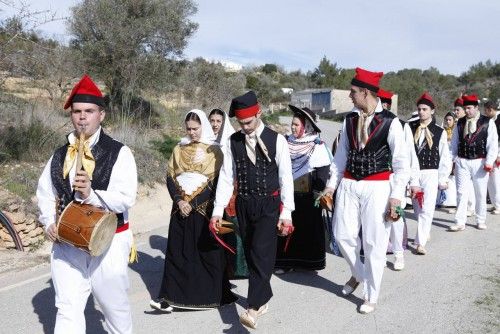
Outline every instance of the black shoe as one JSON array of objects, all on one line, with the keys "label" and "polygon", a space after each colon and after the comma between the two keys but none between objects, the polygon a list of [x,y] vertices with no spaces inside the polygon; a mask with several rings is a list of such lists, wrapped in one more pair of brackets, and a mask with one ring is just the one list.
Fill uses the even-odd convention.
[{"label": "black shoe", "polygon": [[154,309],[159,311],[168,313],[172,312],[173,309],[165,299],[165,298],[160,297],[162,298],[157,298],[150,301],[150,307]]}]

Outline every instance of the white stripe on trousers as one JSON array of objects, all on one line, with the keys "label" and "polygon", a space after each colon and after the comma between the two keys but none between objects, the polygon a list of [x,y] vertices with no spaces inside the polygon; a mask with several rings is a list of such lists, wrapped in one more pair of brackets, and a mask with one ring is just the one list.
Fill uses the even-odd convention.
[{"label": "white stripe on trousers", "polygon": [[[385,222],[385,214],[390,193],[390,181],[359,181],[343,178],[337,190],[336,203],[334,218],[334,235],[343,255],[350,267],[352,274],[358,282],[363,282],[365,299],[372,303],[377,303],[383,274],[390,229],[390,223]],[[358,236],[360,228],[362,226],[362,234],[365,263],[361,263],[360,254],[361,242]]]},{"label": "white stripe on trousers", "polygon": [[54,243],[51,256],[51,270],[55,293],[55,304],[58,310],[56,317],[55,334],[79,333],[85,334],[86,330],[86,325],[84,313],[88,298],[91,292],[99,304],[104,315],[107,329],[109,333],[117,333],[124,334],[132,332],[131,310],[127,292],[129,287],[128,272],[128,257],[132,240],[131,229],[115,234],[109,250],[99,257],[92,257],[87,253],[73,246],[58,242]]}]

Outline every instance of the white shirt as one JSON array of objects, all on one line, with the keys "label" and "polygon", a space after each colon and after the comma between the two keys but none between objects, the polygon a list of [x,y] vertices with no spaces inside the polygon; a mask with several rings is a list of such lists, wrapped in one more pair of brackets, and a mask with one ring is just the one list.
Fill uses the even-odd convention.
[{"label": "white shirt", "polygon": [[[494,167],[495,162],[499,154],[498,151],[498,136],[495,123],[493,119],[489,119],[488,130],[486,148],[487,154],[485,160],[485,164]],[[452,160],[455,161],[458,155],[458,149],[460,138],[458,131],[458,126],[455,126],[452,133],[451,148]]]},{"label": "white shirt", "polygon": [[[105,208],[107,207],[110,211],[118,213],[123,213],[125,222],[128,220],[128,209],[132,207],[135,203],[137,188],[137,171],[135,161],[131,151],[127,146],[123,146],[120,150],[116,161],[113,167],[109,183],[107,190],[92,190],[88,198],[84,199],[80,197],[78,192],[75,192],[75,200],[79,202]],[[36,194],[40,211],[39,221],[43,224],[45,228],[56,222],[56,204],[57,192],[52,183],[50,172],[53,155],[46,165],[39,180]],[[100,127],[97,132],[90,137],[90,149],[98,142],[101,131]],[[70,179],[70,184],[73,184],[76,170],[76,163],[74,163],[68,175]],[[68,137],[70,144],[75,142],[75,137],[72,132]],[[103,204],[96,193],[105,201],[106,205]]]},{"label": "white shirt", "polygon": [[[408,147],[405,141],[405,136],[399,119],[395,117],[391,123],[388,135],[387,140],[392,156],[392,165],[393,173],[392,186],[390,198],[400,199],[404,197],[405,190],[410,178],[410,157]],[[346,167],[348,154],[350,150],[349,141],[347,137],[346,124],[344,119],[343,127],[338,147],[330,169],[331,176],[327,183],[327,187],[335,189],[340,182],[343,176]],[[375,112],[379,114],[383,109],[379,98]],[[352,110],[360,115],[360,111],[356,107]]]},{"label": "white shirt", "polygon": [[410,186],[419,186],[419,178],[420,168],[418,158],[416,154],[413,136],[411,129],[408,123],[405,123],[403,129],[405,138],[405,142],[408,148],[409,155],[410,173]]},{"label": "white shirt", "polygon": [[[283,209],[280,215],[280,219],[287,219],[291,220],[291,212],[295,209],[293,192],[294,188],[292,173],[291,162],[287,142],[284,136],[278,133],[276,145],[276,155],[275,159],[278,167],[280,189],[281,195],[281,201],[283,204]],[[225,145],[223,165],[220,172],[217,186],[215,202],[212,216],[223,216],[224,209],[227,205],[233,193],[234,188],[233,181],[234,183],[235,168],[231,148],[230,139],[229,137],[227,145]],[[260,136],[265,126],[261,120],[259,125],[255,131],[258,136]]]}]

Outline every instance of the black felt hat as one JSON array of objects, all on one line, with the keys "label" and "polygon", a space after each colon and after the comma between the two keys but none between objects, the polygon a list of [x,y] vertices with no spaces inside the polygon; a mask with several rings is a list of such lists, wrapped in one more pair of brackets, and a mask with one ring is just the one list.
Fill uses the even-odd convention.
[{"label": "black felt hat", "polygon": [[309,120],[316,132],[320,133],[321,129],[317,126],[317,117],[315,113],[308,108],[307,107],[299,108],[293,105],[289,105],[289,108],[295,113],[302,115]]}]

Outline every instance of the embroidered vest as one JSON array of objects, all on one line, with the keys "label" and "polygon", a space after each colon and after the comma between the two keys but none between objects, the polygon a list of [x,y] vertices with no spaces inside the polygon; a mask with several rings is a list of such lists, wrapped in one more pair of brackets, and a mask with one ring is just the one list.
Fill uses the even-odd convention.
[{"label": "embroidered vest", "polygon": [[256,148],[256,161],[255,166],[247,156],[245,144],[245,134],[240,131],[234,133],[231,137],[231,149],[236,170],[236,177],[238,184],[238,195],[246,197],[250,196],[259,197],[265,197],[270,195],[274,192],[279,189],[279,178],[278,167],[275,160],[276,154],[277,133],[269,128],[265,127],[260,137],[266,145],[271,162],[268,161],[257,143]]},{"label": "embroidered vest", "polygon": [[[436,126],[434,119],[428,126],[428,128],[431,133],[433,140],[433,145],[430,150],[425,138],[421,146],[414,143],[416,153],[419,161],[420,169],[438,169],[440,160],[439,147],[439,143],[442,133],[444,129],[437,125]],[[414,136],[420,124],[419,120],[408,123]]]},{"label": "embroidered vest", "polygon": [[364,149],[359,149],[359,144],[357,140],[356,131],[359,118],[358,114],[353,112],[346,116],[346,134],[348,138],[350,148],[347,159],[346,171],[350,173],[354,179],[359,180],[363,179],[371,175],[386,171],[391,171],[392,155],[387,140],[389,131],[392,121],[396,116],[387,110],[382,111],[374,114],[374,116],[368,127],[368,139]]},{"label": "embroidered vest", "polygon": [[478,120],[476,126],[476,132],[464,138],[464,134],[466,122],[466,117],[459,119],[457,123],[457,129],[459,137],[458,151],[458,155],[460,158],[471,159],[485,158],[487,153],[486,148],[488,134],[489,118],[483,115],[481,115]]}]

